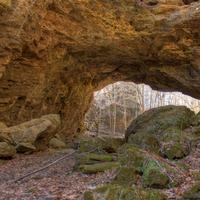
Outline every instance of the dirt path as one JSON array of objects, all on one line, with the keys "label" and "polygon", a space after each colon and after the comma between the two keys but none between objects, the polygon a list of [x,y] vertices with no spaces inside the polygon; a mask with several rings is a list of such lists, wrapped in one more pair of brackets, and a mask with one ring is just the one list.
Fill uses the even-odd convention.
[{"label": "dirt path", "polygon": [[7,161],[0,163],[0,200],[81,200],[84,191],[97,185],[98,184],[106,182],[109,178],[109,173],[101,173],[94,175],[86,175],[76,172],[72,172],[73,167],[75,162],[75,158],[73,157],[70,159],[62,161],[47,169],[25,179],[17,183],[13,183],[12,181],[21,176],[37,169],[63,156],[67,153],[69,153],[65,151],[61,152],[51,152],[48,151],[44,152],[40,152],[30,155],[18,155],[15,159]]}]

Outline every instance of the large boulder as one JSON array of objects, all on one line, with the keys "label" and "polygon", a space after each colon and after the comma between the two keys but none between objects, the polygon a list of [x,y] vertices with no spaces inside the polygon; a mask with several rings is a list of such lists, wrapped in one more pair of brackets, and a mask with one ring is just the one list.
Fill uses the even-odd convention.
[{"label": "large boulder", "polygon": [[[183,178],[182,175],[186,172],[180,167],[179,166],[178,170],[171,165],[163,159],[159,159],[158,156],[142,149],[130,144],[124,144],[118,151],[118,162],[120,162],[121,169],[123,167],[124,167],[128,169],[134,169],[134,174],[138,174],[141,176],[142,182],[145,187],[160,188],[165,188],[169,187],[176,186],[183,182]],[[125,176],[124,175],[123,180],[125,182],[130,180],[130,176]],[[137,176],[132,176],[133,179]]]},{"label": "large boulder", "polygon": [[194,112],[184,106],[176,106],[170,105],[168,106],[160,107],[151,109],[145,112],[135,119],[130,125],[127,129],[125,136],[126,136],[126,140],[131,141],[131,137],[135,134],[140,132],[144,133],[159,135],[163,133],[163,131],[164,131],[170,127],[173,127],[178,128],[182,130],[187,127],[191,124],[195,116]]},{"label": "large boulder", "polygon": [[28,146],[34,146],[38,149],[41,149],[47,146],[50,140],[56,133],[56,131],[59,127],[61,123],[60,118],[60,116],[56,114],[49,114],[51,115],[46,115],[41,117],[41,118],[31,120],[31,121],[26,122],[19,125],[7,128],[0,129],[0,142],[8,142],[15,146],[19,147],[22,144],[26,144],[26,148]]},{"label": "large boulder", "polygon": [[178,159],[182,158],[190,153],[191,147],[190,149],[190,144],[192,140],[192,134],[188,135],[182,130],[190,126],[195,118],[195,114],[190,110],[186,107],[182,106],[165,106],[161,107],[155,108],[145,112],[132,122],[132,123],[128,128],[126,132],[126,138],[127,142],[141,148],[152,152],[161,155],[170,159]]},{"label": "large boulder", "polygon": [[0,158],[10,158],[14,157],[15,153],[16,155],[16,151],[14,147],[14,146],[11,145],[5,142],[0,142]]}]

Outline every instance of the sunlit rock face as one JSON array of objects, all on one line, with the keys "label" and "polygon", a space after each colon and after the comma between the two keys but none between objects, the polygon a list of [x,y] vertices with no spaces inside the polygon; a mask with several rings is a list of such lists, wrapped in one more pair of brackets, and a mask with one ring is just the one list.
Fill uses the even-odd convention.
[{"label": "sunlit rock face", "polygon": [[60,0],[56,1],[50,0],[22,0],[10,1],[0,0],[0,121],[6,122],[7,125],[11,125],[50,113],[60,113],[63,124],[62,132],[69,136],[81,131],[81,123],[91,101],[93,91],[113,82],[121,80],[148,84],[155,89],[166,91],[180,91],[200,99],[200,33],[199,29],[200,19],[200,3],[198,2],[187,5],[180,0],[159,1],[153,4],[148,1],[125,0],[121,1],[95,0],[91,1],[85,0]]}]

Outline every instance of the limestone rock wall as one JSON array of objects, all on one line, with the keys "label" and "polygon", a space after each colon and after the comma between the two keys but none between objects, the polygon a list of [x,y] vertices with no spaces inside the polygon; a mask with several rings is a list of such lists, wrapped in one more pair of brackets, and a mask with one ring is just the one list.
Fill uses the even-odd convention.
[{"label": "limestone rock wall", "polygon": [[200,34],[199,30],[200,18],[200,2],[186,5],[181,1],[159,1],[152,7],[147,0],[144,4],[137,0],[112,1],[102,0],[56,0],[16,0],[5,6],[5,0],[0,0],[0,121],[6,122],[7,125],[12,125],[51,113],[59,113],[63,120],[62,132],[69,136],[81,130],[81,123],[91,101],[93,91],[115,81],[126,80],[149,84],[155,89],[168,91],[175,90],[181,91],[194,97],[200,98]]}]

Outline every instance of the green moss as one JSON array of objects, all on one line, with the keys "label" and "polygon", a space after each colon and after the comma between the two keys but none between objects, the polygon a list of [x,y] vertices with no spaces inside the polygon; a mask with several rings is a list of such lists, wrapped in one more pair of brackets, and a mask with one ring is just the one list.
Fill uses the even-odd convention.
[{"label": "green moss", "polygon": [[200,124],[200,111],[194,118],[193,123],[192,121],[192,125],[197,126],[199,126]]},{"label": "green moss", "polygon": [[161,136],[162,149],[162,151],[161,149],[163,155],[170,159],[179,159],[184,157],[188,155],[190,151],[190,143],[191,139],[181,130],[176,128],[169,128],[164,132],[162,138]]},{"label": "green moss", "polygon": [[198,183],[193,184],[188,190],[184,192],[183,196],[183,200],[196,199],[200,199],[200,182],[196,182]]},{"label": "green moss", "polygon": [[113,156],[112,155],[104,154],[97,154],[91,153],[86,156],[87,158],[87,159],[99,161],[113,161]]},{"label": "green moss", "polygon": [[193,171],[192,176],[195,180],[200,181],[200,172],[194,172]]},{"label": "green moss", "polygon": [[85,196],[84,194],[84,200],[101,200],[99,199],[106,200],[164,200],[165,198],[165,196],[161,193],[159,191],[153,190],[143,189],[135,186],[129,187],[122,186],[115,184],[108,184],[89,192],[89,196],[87,191]]},{"label": "green moss", "polygon": [[162,172],[164,171],[159,163],[153,160],[150,160],[146,162],[143,167],[143,173],[142,178],[143,184],[145,187],[160,188],[166,188],[168,186],[169,182],[169,178],[166,173]]},{"label": "green moss", "polygon": [[102,145],[101,144],[97,144],[99,143],[94,139],[96,138],[88,137],[79,137],[76,141],[76,142],[78,145],[78,149],[80,153],[85,152],[93,151],[94,150],[96,152],[100,152],[104,149],[102,149]]},{"label": "green moss", "polygon": [[171,143],[163,145],[162,151],[165,156],[168,156],[166,157],[172,160],[173,159],[179,159],[184,157],[188,155],[189,153],[189,148],[184,146],[185,145],[177,142],[172,142],[174,143]]},{"label": "green moss", "polygon": [[154,135],[146,133],[147,132],[138,132],[135,134],[133,134],[129,137],[128,142],[128,143],[133,144],[139,147],[156,153],[159,154],[160,148],[160,146],[158,140]]},{"label": "green moss", "polygon": [[102,162],[110,162],[115,160],[115,157],[113,155],[105,154],[101,154],[89,153],[84,155],[82,154],[78,155],[76,158],[76,163],[74,167],[75,170],[79,169],[80,164],[81,165],[96,164]]},{"label": "green moss", "polygon": [[135,168],[131,167],[121,167],[118,172],[118,173],[113,182],[114,183],[121,185],[130,186],[136,183],[138,178],[138,174]]},{"label": "green moss", "polygon": [[[121,167],[133,169],[135,170],[136,174],[142,175],[143,174],[144,176],[145,167],[148,162],[152,160],[152,154],[150,154],[146,151],[142,150],[138,148],[133,145],[128,144],[124,144],[118,151],[118,161],[120,162],[121,166]],[[166,187],[171,187],[179,185],[183,180],[182,176],[180,172],[185,173],[185,170],[181,167],[177,167],[175,168],[166,162],[159,160],[154,159],[153,162],[155,166],[156,164],[156,173],[154,174],[149,174],[149,177],[155,175],[155,177],[160,175],[161,177],[166,175],[167,174],[171,177],[169,182]],[[163,172],[163,171],[167,173],[163,173]],[[146,172],[147,173],[148,169]],[[143,176],[142,179],[144,178]],[[162,185],[162,180],[161,183]]]},{"label": "green moss", "polygon": [[82,172],[85,173],[91,174],[94,173],[101,172],[105,171],[109,169],[117,168],[119,167],[119,163],[117,162],[102,162],[104,163],[99,163],[88,165],[80,165],[80,167],[79,167]]},{"label": "green moss", "polygon": [[77,142],[79,146],[79,152],[88,152],[94,150],[96,151],[94,152],[106,152],[111,153],[116,152],[119,147],[123,145],[124,141],[123,139],[119,138],[105,137],[101,138],[95,137],[89,137],[83,136],[79,138],[78,137]]},{"label": "green moss", "polygon": [[138,173],[141,173],[142,171],[143,162],[145,161],[146,157],[145,152],[138,148],[133,145],[128,144],[124,144],[118,151],[118,159],[122,166],[132,167],[135,168]]},{"label": "green moss", "polygon": [[95,200],[93,197],[93,196],[92,192],[88,191],[87,190],[84,194],[84,200]]}]

